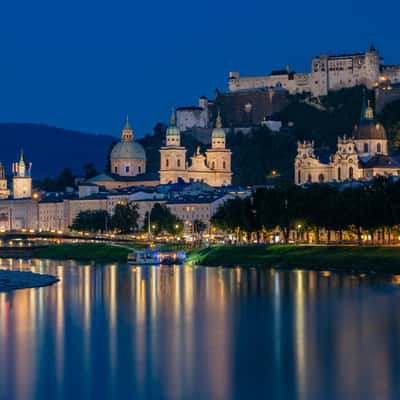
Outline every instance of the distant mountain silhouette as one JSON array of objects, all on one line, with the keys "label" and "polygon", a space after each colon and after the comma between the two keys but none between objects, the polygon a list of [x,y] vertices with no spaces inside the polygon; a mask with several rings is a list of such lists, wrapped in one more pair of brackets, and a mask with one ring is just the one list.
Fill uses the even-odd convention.
[{"label": "distant mountain silhouette", "polygon": [[111,144],[119,138],[107,135],[86,134],[81,132],[62,129],[40,124],[14,123],[0,123],[0,160],[3,164],[7,174],[11,174],[11,163],[19,160],[19,154],[22,148],[27,161],[33,164],[32,173],[33,179],[40,179],[46,177],[56,177],[65,166],[71,168],[76,175],[82,175],[84,165],[90,162],[94,163],[99,171],[103,171],[107,164],[107,155]]}]

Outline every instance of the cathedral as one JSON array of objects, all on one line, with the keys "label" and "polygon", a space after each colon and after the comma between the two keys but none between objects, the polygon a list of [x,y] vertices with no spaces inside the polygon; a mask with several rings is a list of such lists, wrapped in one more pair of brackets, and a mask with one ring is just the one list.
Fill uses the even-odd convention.
[{"label": "cathedral", "polygon": [[225,132],[222,128],[221,114],[218,114],[215,126],[211,135],[211,148],[207,149],[205,154],[200,153],[200,147],[191,158],[191,162],[189,164],[186,159],[186,148],[181,145],[181,133],[176,124],[176,117],[174,111],[171,116],[170,126],[166,129],[166,145],[160,149],[160,184],[176,183],[179,178],[187,182],[192,181],[200,181],[214,187],[230,185],[232,177],[231,166],[231,151],[226,148],[226,137]]},{"label": "cathedral", "polygon": [[364,95],[362,111],[359,124],[355,126],[351,137],[338,137],[337,148],[336,153],[326,158],[316,155],[314,148],[314,141],[310,142],[306,141],[298,143],[297,154],[294,165],[295,169],[295,184],[301,184],[315,182],[319,183],[328,182],[340,182],[348,180],[369,180],[376,176],[400,176],[400,164],[398,160],[393,157],[388,156],[388,141],[385,129],[380,123],[376,121],[373,108],[368,101],[367,105]]}]

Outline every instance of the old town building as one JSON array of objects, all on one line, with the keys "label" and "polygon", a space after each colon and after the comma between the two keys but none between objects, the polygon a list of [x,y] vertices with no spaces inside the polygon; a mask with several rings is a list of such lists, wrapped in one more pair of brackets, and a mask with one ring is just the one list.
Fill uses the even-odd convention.
[{"label": "old town building", "polygon": [[294,165],[295,167],[295,184],[301,184],[315,182],[329,182],[333,181],[340,182],[348,180],[369,180],[376,176],[400,176],[400,164],[396,158],[388,156],[388,141],[385,129],[375,118],[373,109],[371,105],[367,104],[364,96],[363,105],[359,124],[355,126],[351,136],[338,137],[337,148],[337,152],[327,158],[320,155],[316,154],[313,141],[311,142],[306,141],[298,143],[297,154]]},{"label": "old town building", "polygon": [[176,125],[176,118],[174,113],[172,113],[170,125],[166,132],[166,145],[160,149],[160,184],[174,183],[181,179],[187,182],[192,181],[199,181],[204,182],[211,186],[223,186],[230,185],[232,176],[231,167],[231,151],[226,148],[226,136],[222,126],[221,116],[218,114],[215,127],[212,132],[211,137],[211,146],[204,154],[200,152],[200,148],[198,148],[195,154],[190,159],[190,164],[186,159],[186,148],[181,145],[181,133],[179,129]]}]

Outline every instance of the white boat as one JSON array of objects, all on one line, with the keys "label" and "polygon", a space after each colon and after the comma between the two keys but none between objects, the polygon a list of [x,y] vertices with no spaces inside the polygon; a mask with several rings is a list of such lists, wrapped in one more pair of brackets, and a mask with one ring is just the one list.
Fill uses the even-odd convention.
[{"label": "white boat", "polygon": [[147,249],[147,250],[140,251],[142,250],[132,251],[134,252],[128,254],[128,263],[130,264],[141,265],[152,265],[159,264],[158,252],[150,249]]},{"label": "white boat", "polygon": [[185,252],[181,251],[172,252],[170,251],[160,251],[149,249],[144,250],[140,250],[134,251],[128,255],[128,263],[136,265],[152,265],[163,264],[168,265],[179,264],[183,263],[186,258]]}]

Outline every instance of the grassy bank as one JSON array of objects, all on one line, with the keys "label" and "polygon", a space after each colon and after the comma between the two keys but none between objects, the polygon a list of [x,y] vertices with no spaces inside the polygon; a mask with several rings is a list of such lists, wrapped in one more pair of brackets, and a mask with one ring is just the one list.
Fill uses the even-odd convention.
[{"label": "grassy bank", "polygon": [[370,270],[386,272],[400,273],[400,247],[381,246],[377,247],[355,246],[302,246],[281,245],[277,246],[217,246],[208,248],[192,253],[189,257],[189,261],[198,265],[258,265],[288,267],[319,268],[331,268],[347,270]]},{"label": "grassy bank", "polygon": [[79,244],[64,244],[51,246],[39,250],[35,253],[35,257],[53,259],[70,259],[86,261],[126,261],[128,253],[132,250],[129,248],[116,246],[103,243],[81,243]]}]

